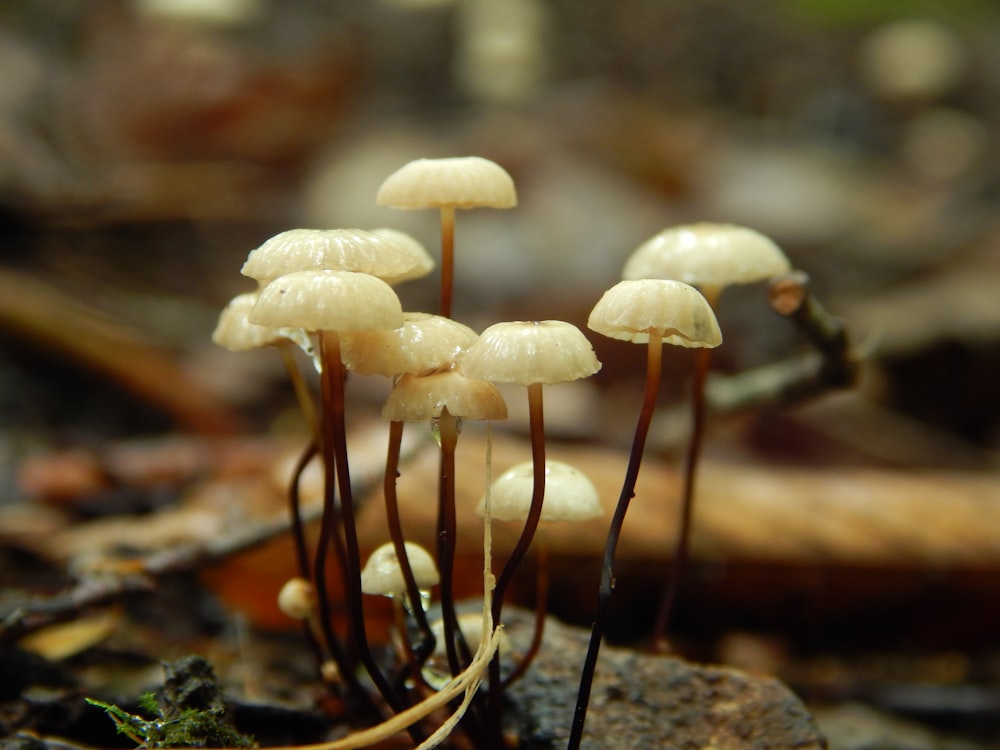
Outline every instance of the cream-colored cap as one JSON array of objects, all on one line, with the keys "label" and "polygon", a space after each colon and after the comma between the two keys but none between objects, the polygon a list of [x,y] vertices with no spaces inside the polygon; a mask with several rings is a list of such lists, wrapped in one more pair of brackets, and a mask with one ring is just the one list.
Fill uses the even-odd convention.
[{"label": "cream-colored cap", "polygon": [[451,369],[462,353],[479,337],[472,329],[451,319],[427,313],[404,313],[402,327],[387,331],[348,332],[341,337],[341,356],[347,369],[362,374],[375,374],[389,376],[405,373],[425,374],[433,371]]},{"label": "cream-colored cap", "polygon": [[[604,512],[596,487],[584,473],[567,463],[551,459],[545,461],[545,489],[541,519],[546,522],[557,521],[583,521],[601,516]],[[527,517],[533,493],[534,471],[532,462],[528,461],[506,470],[490,486],[490,512],[493,519],[504,521],[524,521]],[[485,513],[485,496],[480,502],[476,511],[481,517]]]},{"label": "cream-colored cap", "polygon": [[376,196],[376,204],[400,209],[414,209],[438,207],[473,208],[477,207],[510,208],[517,204],[516,192],[512,178],[500,165],[481,157],[471,156],[433,159],[419,159],[408,163],[389,176],[380,187]]},{"label": "cream-colored cap", "polygon": [[257,302],[258,292],[251,292],[238,295],[231,300],[222,311],[212,335],[212,341],[217,345],[231,351],[244,351],[258,348],[290,340],[289,336],[284,333],[282,328],[259,325],[249,322],[248,315]]},{"label": "cream-colored cap", "polygon": [[421,262],[410,248],[402,246],[397,240],[359,229],[293,229],[275,235],[249,254],[241,270],[241,274],[265,283],[292,272],[311,270],[336,270],[366,273],[387,280],[397,279],[414,271]]},{"label": "cream-colored cap", "polygon": [[391,228],[378,228],[371,230],[372,234],[394,242],[413,256],[416,264],[410,271],[392,277],[382,276],[383,280],[393,286],[408,281],[422,278],[430,274],[434,269],[436,264],[433,258],[422,243],[412,236],[402,231]]},{"label": "cream-colored cap", "polygon": [[588,340],[574,325],[563,321],[549,320],[545,321],[523,321],[498,323],[487,328],[463,356],[459,364],[459,372],[473,379],[524,385],[567,382],[587,377],[597,372],[601,366]]},{"label": "cream-colored cap", "polygon": [[260,325],[298,327],[310,331],[348,331],[393,329],[403,324],[403,316],[400,302],[392,288],[376,277],[361,273],[327,270],[323,271],[303,271],[285,275],[271,282],[260,291],[258,300],[249,317],[250,322]]},{"label": "cream-colored cap", "polygon": [[[361,573],[361,590],[367,594],[389,596],[401,596],[407,591],[401,565],[391,542],[378,547],[369,557]],[[439,582],[439,574],[434,561],[430,554],[420,545],[410,542],[404,542],[405,552],[419,589],[426,590]]]},{"label": "cream-colored cap", "polygon": [[507,415],[506,404],[493,382],[469,379],[453,370],[423,376],[403,375],[394,386],[382,410],[382,416],[389,421],[426,421],[439,417],[446,406],[450,415],[464,419],[485,420],[505,419]]},{"label": "cream-colored cap", "polygon": [[285,583],[279,593],[277,602],[279,608],[284,614],[293,619],[302,620],[306,619],[316,612],[317,608],[315,586],[309,581],[300,577],[296,577],[289,580]]},{"label": "cream-colored cap", "polygon": [[623,279],[657,278],[679,280],[702,288],[709,287],[720,288],[733,284],[742,284],[765,280],[786,273],[790,268],[789,260],[771,239],[752,229],[728,224],[700,223],[671,228],[659,233],[639,246],[626,261],[623,271]]},{"label": "cream-colored cap", "polygon": [[650,332],[660,335],[665,343],[691,348],[713,348],[721,344],[722,338],[715,314],[704,296],[694,287],[679,281],[660,279],[624,280],[606,291],[592,310],[588,320],[588,328],[611,338],[639,343],[648,343]]}]

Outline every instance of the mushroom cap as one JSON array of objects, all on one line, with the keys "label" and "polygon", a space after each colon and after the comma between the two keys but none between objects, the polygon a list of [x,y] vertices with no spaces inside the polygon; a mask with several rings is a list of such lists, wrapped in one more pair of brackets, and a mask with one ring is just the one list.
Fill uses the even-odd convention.
[{"label": "mushroom cap", "polygon": [[522,321],[497,323],[486,329],[479,338],[464,354],[458,366],[459,371],[467,377],[501,383],[511,383],[523,385],[560,383],[585,378],[597,372],[601,366],[589,342],[579,329],[567,322],[555,320],[540,321]]},{"label": "mushroom cap", "polygon": [[279,609],[287,616],[293,619],[302,620],[306,619],[316,611],[317,605],[315,587],[310,581],[300,577],[296,577],[287,581],[279,592],[277,601]]},{"label": "mushroom cap", "polygon": [[[398,596],[406,593],[406,585],[401,565],[391,542],[382,545],[372,553],[365,564],[361,573],[361,589],[366,594],[389,596]],[[422,546],[412,542],[404,542],[407,557],[417,585],[421,589],[428,589],[439,582],[439,573],[432,557]]]},{"label": "mushroom cap", "polygon": [[311,270],[336,270],[366,273],[390,281],[412,273],[422,262],[410,247],[404,247],[398,240],[357,229],[292,229],[275,235],[249,254],[241,270],[241,274],[265,283],[292,272]]},{"label": "mushroom cap", "polygon": [[506,419],[507,415],[506,403],[492,382],[470,379],[452,370],[421,376],[406,373],[395,384],[382,410],[382,417],[391,421],[426,421],[439,417],[446,406],[451,415],[465,419],[486,420]]},{"label": "mushroom cap", "polygon": [[479,337],[472,329],[449,318],[425,313],[403,313],[403,325],[394,330],[382,331],[348,332],[341,337],[341,356],[347,369],[362,374],[375,374],[391,376],[403,373],[425,374],[433,371],[450,369],[461,355]]},{"label": "mushroom cap", "polygon": [[377,228],[370,231],[372,234],[394,242],[413,255],[416,264],[411,271],[395,276],[382,278],[392,286],[408,281],[422,278],[430,274],[434,269],[436,264],[433,258],[422,243],[412,236],[402,231],[391,228]]},{"label": "mushroom cap", "polygon": [[[588,477],[577,468],[565,462],[547,459],[545,463],[545,491],[541,517],[541,521],[583,521],[601,516],[604,512],[597,489]],[[505,471],[490,485],[490,512],[493,519],[504,521],[524,521],[527,517],[533,493],[534,471],[532,462],[528,461],[517,465]],[[485,513],[485,497],[480,500],[476,511],[481,517]]]},{"label": "mushroom cap", "polygon": [[400,302],[392,288],[376,277],[361,273],[325,270],[321,271],[302,271],[288,274],[272,281],[260,291],[258,300],[249,317],[250,322],[260,325],[297,327],[310,331],[347,331],[392,329],[402,325],[403,317]]},{"label": "mushroom cap", "polygon": [[788,272],[790,265],[784,254],[772,240],[755,230],[734,225],[711,223],[701,223],[675,227],[662,231],[639,246],[626,261],[623,271],[623,279],[659,278],[679,280],[696,286],[721,288],[731,284],[744,284],[764,280]]},{"label": "mushroom cap", "polygon": [[473,208],[477,207],[510,208],[518,203],[512,177],[499,165],[482,157],[470,156],[432,159],[418,159],[408,163],[386,178],[376,194],[376,204],[400,209],[414,209],[438,207]]},{"label": "mushroom cap", "polygon": [[289,336],[284,333],[282,328],[259,325],[249,322],[248,316],[256,303],[258,296],[257,292],[239,294],[231,300],[221,312],[215,329],[212,334],[212,341],[217,345],[231,351],[243,351],[255,349],[289,340]]},{"label": "mushroom cap", "polygon": [[697,289],[683,282],[663,279],[624,280],[606,291],[592,310],[588,320],[588,328],[611,338],[639,343],[648,343],[650,333],[660,334],[664,343],[691,348],[713,348],[721,344],[722,338],[715,314],[706,299]]}]

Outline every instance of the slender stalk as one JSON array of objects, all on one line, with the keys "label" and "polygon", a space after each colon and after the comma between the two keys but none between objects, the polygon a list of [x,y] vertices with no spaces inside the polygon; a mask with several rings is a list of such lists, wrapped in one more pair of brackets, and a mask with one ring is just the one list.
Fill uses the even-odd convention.
[{"label": "slender stalk", "polygon": [[290,518],[290,527],[300,576],[307,580],[311,580],[310,564],[300,506],[300,485],[301,477],[307,465],[318,452],[317,441],[313,439],[308,445],[296,463],[288,491]]},{"label": "slender stalk", "polygon": [[[666,585],[659,605],[650,643],[652,652],[666,652],[669,648],[665,635],[672,616],[689,553],[690,539],[693,516],[697,470],[704,441],[706,417],[706,401],[705,388],[712,358],[712,350],[708,348],[699,348],[696,353],[691,396],[692,430],[685,458],[678,530],[669,580]],[[721,289],[717,287],[705,287],[703,293],[710,306],[714,308],[717,304]]]},{"label": "slender stalk", "polygon": [[393,546],[402,571],[410,606],[410,611],[421,632],[421,640],[411,648],[413,658],[407,667],[417,681],[421,679],[421,667],[433,651],[435,638],[427,620],[420,591],[406,552],[405,541],[399,509],[397,489],[398,472],[404,423],[400,421],[391,421],[390,426],[387,455],[383,487],[388,527]]},{"label": "slender stalk", "polygon": [[[313,567],[313,577],[324,644],[337,667],[338,677],[345,683],[352,698],[366,710],[379,720],[384,718],[358,679],[352,664],[333,629],[332,611],[327,584],[327,567],[329,551],[332,545],[336,556],[344,590],[347,590],[349,576],[346,552],[340,530],[342,522],[340,511],[336,503],[335,482],[336,468],[333,446],[334,439],[328,404],[332,397],[329,392],[327,371],[332,369],[324,358],[321,396],[323,404],[319,444],[324,472],[324,489],[322,514]],[[325,354],[321,336],[321,358]],[[339,360],[339,349],[336,354]]]},{"label": "slender stalk", "polygon": [[[528,514],[520,537],[502,569],[495,586],[491,610],[493,622],[500,625],[503,602],[508,586],[524,558],[537,530],[541,518],[545,485],[545,454],[543,398],[542,383],[528,385],[528,396],[533,474],[532,496]],[[500,720],[503,685],[500,674],[500,658],[497,652],[490,663],[489,672],[488,715],[490,734],[500,738]]]},{"label": "slender stalk", "polygon": [[440,314],[444,317],[451,318],[454,270],[454,234],[455,210],[453,206],[441,206],[440,211],[441,241],[441,278],[440,301]]},{"label": "slender stalk", "polygon": [[312,436],[317,440],[319,433],[319,425],[313,398],[305,379],[295,359],[292,344],[285,342],[278,346],[278,349],[304,418]]},{"label": "slender stalk", "polygon": [[[344,370],[341,358],[339,336],[335,331],[324,331],[319,334],[323,367],[321,380],[323,403],[323,442],[324,463],[331,462],[334,466],[340,503],[346,560],[345,593],[351,633],[360,658],[376,687],[394,713],[401,713],[405,707],[376,663],[368,642],[364,621],[363,598],[360,581],[360,555],[355,516],[355,511],[349,469],[346,435],[344,390]],[[419,744],[425,738],[419,727],[411,726],[408,730],[413,740]],[[332,497],[331,476],[327,475],[325,497]]]},{"label": "slender stalk", "polygon": [[609,529],[602,561],[602,569],[597,608],[590,641],[582,672],[577,701],[567,750],[578,750],[580,744],[607,613],[615,582],[614,575],[615,553],[627,510],[634,493],[649,427],[655,407],[659,388],[662,354],[662,338],[657,334],[650,333],[647,348],[647,368],[645,390],[641,409],[637,423],[627,468],[620,496]]},{"label": "slender stalk", "polygon": [[462,636],[458,625],[453,592],[454,562],[456,543],[457,523],[455,503],[455,453],[458,439],[457,420],[444,407],[438,421],[440,444],[440,464],[437,545],[436,555],[440,578],[440,594],[445,647],[450,670],[454,676],[463,670],[462,660],[459,655],[457,642]]},{"label": "slender stalk", "polygon": [[543,639],[546,619],[549,581],[549,554],[545,531],[545,527],[541,526],[537,534],[538,540],[535,548],[536,562],[536,582],[535,615],[533,637],[528,649],[521,660],[511,672],[503,680],[503,687],[507,688],[525,673],[539,652]]}]

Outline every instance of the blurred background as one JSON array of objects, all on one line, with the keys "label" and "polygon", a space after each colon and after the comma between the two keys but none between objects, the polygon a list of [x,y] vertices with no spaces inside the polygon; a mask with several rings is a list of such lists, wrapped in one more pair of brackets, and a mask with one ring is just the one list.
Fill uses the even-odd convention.
[{"label": "blurred background", "polygon": [[[224,303],[254,285],[238,273],[247,252],[288,227],[395,227],[412,233],[434,252],[439,234],[435,212],[399,212],[373,205],[384,177],[414,158],[476,154],[498,161],[514,176],[521,201],[515,210],[459,212],[455,316],[478,330],[497,320],[560,318],[580,324],[636,245],[667,226],[697,221],[743,223],[776,239],[831,313],[845,320],[865,368],[856,390],[718,419],[709,438],[709,458],[804,470],[821,479],[856,470],[914,477],[944,510],[925,525],[951,529],[959,547],[969,525],[996,531],[1000,434],[1000,5],[990,0],[754,0],[5,0],[0,9],[0,485],[6,499],[58,493],[60,478],[17,475],[24,461],[59,451],[163,434],[280,434],[300,428],[280,364],[272,353],[234,355],[213,347],[209,337]],[[800,597],[817,579],[799,581],[777,611],[826,618],[847,600],[843,629],[797,643],[890,645],[903,630],[936,654],[918,677],[951,684],[979,680],[976,710],[996,710],[999,536],[987,532],[966,545],[962,572],[941,578],[958,552],[906,547],[902,578],[850,578],[814,611]],[[590,384],[549,408],[553,435],[570,441],[628,443],[641,357],[592,338],[606,367]],[[808,347],[792,327],[770,312],[760,286],[726,292],[719,314],[726,341],[713,363],[718,373],[736,373],[801,354]],[[776,626],[751,601],[775,579],[750,570],[736,582],[760,584],[745,591],[723,581],[681,625],[720,633],[734,626]],[[787,653],[769,641],[735,639],[713,657],[786,666]],[[691,363],[687,353],[670,354],[664,402],[681,402]],[[673,460],[683,446],[683,428],[666,418],[654,430],[652,449]],[[437,297],[433,279],[399,288],[406,308],[432,310]],[[875,497],[904,508],[916,485],[886,482]],[[893,588],[911,597],[891,614],[877,604]],[[965,501],[965,521],[942,522],[953,499]],[[973,710],[939,693],[951,719]],[[648,605],[633,627],[618,631],[626,639],[648,624]],[[895,677],[913,677],[906,667],[882,662]],[[726,578],[709,566],[699,583]],[[893,624],[876,636],[873,624],[888,616]],[[724,619],[735,608],[754,617]],[[990,661],[971,656],[989,647]]]}]

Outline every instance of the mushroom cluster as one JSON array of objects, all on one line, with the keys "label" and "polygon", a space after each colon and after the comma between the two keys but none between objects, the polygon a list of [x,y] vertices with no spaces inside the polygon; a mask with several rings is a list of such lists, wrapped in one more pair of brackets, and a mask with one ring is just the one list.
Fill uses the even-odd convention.
[{"label": "mushroom cluster", "polygon": [[[274,236],[249,253],[241,272],[258,283],[256,290],[235,297],[222,313],[212,339],[232,351],[274,346],[284,360],[312,434],[289,487],[289,508],[299,573],[280,592],[278,606],[291,618],[301,620],[326,688],[372,718],[371,742],[404,728],[419,747],[434,746],[459,725],[478,748],[506,748],[501,726],[504,688],[527,670],[541,645],[546,612],[547,556],[543,531],[549,523],[592,520],[604,513],[596,488],[578,468],[547,458],[542,388],[593,376],[601,367],[587,338],[577,327],[557,319],[498,322],[479,333],[452,318],[455,208],[511,208],[518,202],[512,178],[499,165],[479,157],[414,160],[386,178],[375,202],[400,209],[437,208],[441,217],[440,308],[437,314],[404,311],[393,287],[428,275],[436,264],[419,240],[392,229],[293,229]],[[579,747],[614,576],[615,554],[625,515],[632,500],[659,389],[664,344],[699,350],[692,395],[695,419],[686,468],[674,585],[687,544],[696,464],[703,435],[705,378],[709,351],[723,342],[713,309],[723,288],[785,274],[790,265],[773,242],[752,230],[726,225],[700,224],[666,230],[641,245],[624,265],[623,280],[608,290],[592,309],[587,326],[597,334],[646,347],[645,388],[621,490],[608,529],[590,647],[583,668],[569,748]],[[506,471],[490,484],[482,503],[485,564],[483,610],[470,629],[458,614],[453,589],[457,535],[456,486],[456,448],[463,420],[505,420],[508,410],[496,384],[523,385],[527,400],[531,459]],[[389,377],[391,386],[382,409],[388,443],[383,485],[387,541],[362,564],[350,470],[345,379],[348,374]],[[407,538],[397,493],[404,424],[426,423],[441,452],[434,550],[429,551]],[[534,541],[537,566],[535,631],[530,648],[502,675],[499,649],[504,599]],[[398,663],[390,665],[374,658],[364,611],[366,594],[391,597],[396,619]],[[310,550],[300,515],[298,485],[306,464],[317,454],[324,472],[323,500],[318,539]],[[492,520],[521,524],[516,542],[494,578],[488,550]],[[296,348],[306,352],[320,375],[315,395],[296,362]],[[344,600],[331,602],[328,571],[336,569]],[[454,714],[434,729],[425,720],[449,704]],[[432,626],[426,613],[433,596],[441,618]],[[336,624],[335,603],[348,614],[346,626]],[[369,677],[364,682],[353,667],[360,661]],[[668,587],[663,606],[668,611],[673,589]]]}]

